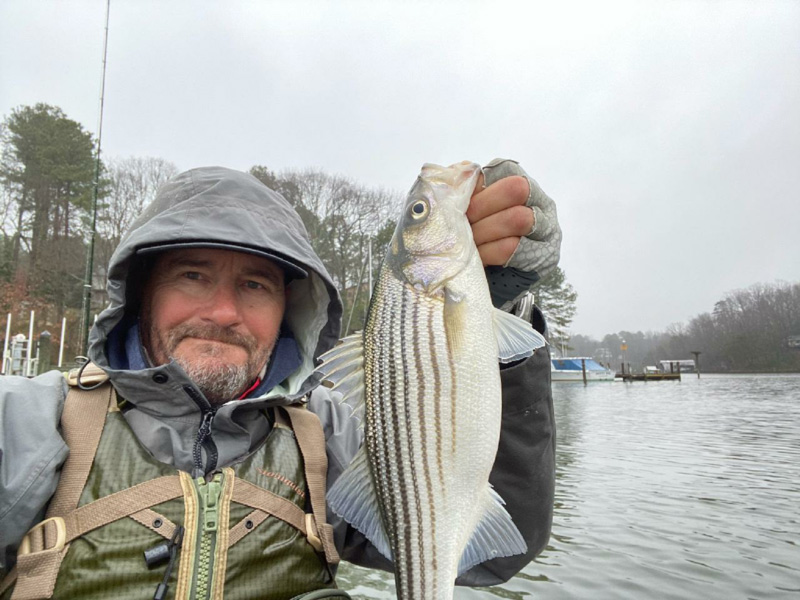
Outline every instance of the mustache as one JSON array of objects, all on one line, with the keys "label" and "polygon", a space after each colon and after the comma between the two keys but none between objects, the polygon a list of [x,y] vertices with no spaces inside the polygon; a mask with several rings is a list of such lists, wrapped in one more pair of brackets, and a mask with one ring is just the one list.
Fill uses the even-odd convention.
[{"label": "mustache", "polygon": [[222,342],[228,344],[241,346],[250,352],[254,352],[257,348],[257,343],[255,339],[249,336],[239,333],[228,328],[212,324],[201,325],[184,323],[173,329],[169,334],[169,347],[172,351],[184,339],[189,337],[199,339]]}]

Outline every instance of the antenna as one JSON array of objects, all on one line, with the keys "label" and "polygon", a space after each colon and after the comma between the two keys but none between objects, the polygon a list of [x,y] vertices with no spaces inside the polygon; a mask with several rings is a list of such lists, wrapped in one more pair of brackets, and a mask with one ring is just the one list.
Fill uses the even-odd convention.
[{"label": "antenna", "polygon": [[101,147],[106,71],[109,23],[110,5],[110,0],[107,0],[106,11],[103,53],[99,116],[94,179],[91,208],[92,214],[87,253],[82,311],[81,332],[81,354],[87,357],[90,321],[89,317],[91,303],[94,250],[96,230],[98,192],[101,166]]}]

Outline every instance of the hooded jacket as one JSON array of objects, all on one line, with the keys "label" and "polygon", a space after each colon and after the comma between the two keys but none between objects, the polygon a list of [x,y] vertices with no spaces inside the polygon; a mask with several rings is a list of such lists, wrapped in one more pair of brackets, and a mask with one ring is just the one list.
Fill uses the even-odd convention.
[{"label": "hooded jacket", "polygon": [[[309,406],[319,416],[325,431],[329,463],[328,486],[342,473],[361,443],[361,435],[345,407],[336,402],[314,373],[316,358],[337,343],[342,306],[329,274],[311,247],[301,219],[284,198],[248,174],[219,167],[206,167],[182,173],[162,188],[157,197],[137,219],[111,258],[108,274],[109,305],[98,318],[90,334],[89,359],[105,371],[124,402],[123,416],[143,446],[158,460],[198,476],[235,463],[256,450],[271,428],[264,409],[298,402],[310,393]],[[308,277],[291,280],[281,336],[261,384],[246,399],[230,401],[214,410],[177,362],[151,367],[142,351],[138,329],[139,293],[147,271],[147,249],[171,247],[207,246],[252,252],[267,251],[272,257],[303,269]],[[501,446],[492,480],[529,543],[529,555],[491,561],[466,573],[460,582],[484,586],[507,579],[543,548],[549,534],[552,505],[553,454],[552,403],[549,393],[549,360],[545,351],[504,372],[504,390],[511,390],[511,401],[504,396],[504,429],[519,429],[512,439],[501,437]],[[0,397],[0,567],[10,568],[20,538],[41,516],[57,484],[59,469],[69,451],[56,433],[67,387],[59,373],[49,373],[31,380],[5,377]],[[342,557],[368,566],[389,567],[362,536],[334,515],[329,516]],[[519,487],[520,475],[531,480],[537,498],[531,498],[531,489]],[[532,434],[531,427],[537,428],[535,444],[520,441]],[[520,429],[520,414],[535,417]],[[516,506],[526,513],[539,511],[533,516],[513,513]],[[31,406],[41,418],[25,416]],[[526,519],[532,523],[526,532]]]},{"label": "hooded jacket", "polygon": [[[252,451],[264,439],[269,427],[264,408],[297,402],[319,384],[314,374],[315,358],[333,346],[338,338],[342,306],[332,280],[311,246],[301,220],[285,199],[250,175],[216,166],[186,171],[169,182],[135,222],[111,258],[108,276],[109,306],[100,315],[90,337],[89,359],[106,371],[119,395],[132,405],[123,415],[142,443],[159,460],[197,476],[225,466]],[[284,332],[276,347],[263,384],[245,399],[228,402],[213,412],[205,398],[176,362],[153,367],[136,354],[141,345],[138,339],[138,288],[145,266],[147,249],[217,244],[228,249],[262,249],[303,268],[309,276],[292,280],[286,306]],[[209,436],[200,449],[202,462],[197,465],[193,457],[201,421],[211,413]],[[288,363],[287,373],[276,382],[275,369],[280,367]]]}]

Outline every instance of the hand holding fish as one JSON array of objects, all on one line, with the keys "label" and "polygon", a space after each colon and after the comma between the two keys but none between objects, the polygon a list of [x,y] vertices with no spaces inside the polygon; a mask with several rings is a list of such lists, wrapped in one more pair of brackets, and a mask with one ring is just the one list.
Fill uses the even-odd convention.
[{"label": "hand holding fish", "polygon": [[505,265],[517,249],[521,237],[526,235],[534,228],[534,212],[526,206],[530,189],[528,180],[521,176],[511,176],[502,179],[484,188],[484,175],[481,173],[470,201],[467,216],[472,227],[474,240],[479,252],[483,265]]},{"label": "hand holding fish", "polygon": [[487,276],[495,305],[509,311],[518,298],[540,279],[544,277],[559,263],[562,234],[558,221],[555,203],[515,160],[495,159],[482,169],[482,180],[476,188],[467,213]]}]

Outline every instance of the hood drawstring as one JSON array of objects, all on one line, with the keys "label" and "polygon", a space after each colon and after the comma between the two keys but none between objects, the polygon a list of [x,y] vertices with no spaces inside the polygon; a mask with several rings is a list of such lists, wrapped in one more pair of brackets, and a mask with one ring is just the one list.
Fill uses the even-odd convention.
[{"label": "hood drawstring", "polygon": [[237,398],[239,400],[243,400],[244,399],[259,386],[262,380],[260,377],[257,377],[255,381],[252,386],[251,386],[242,394]]}]

